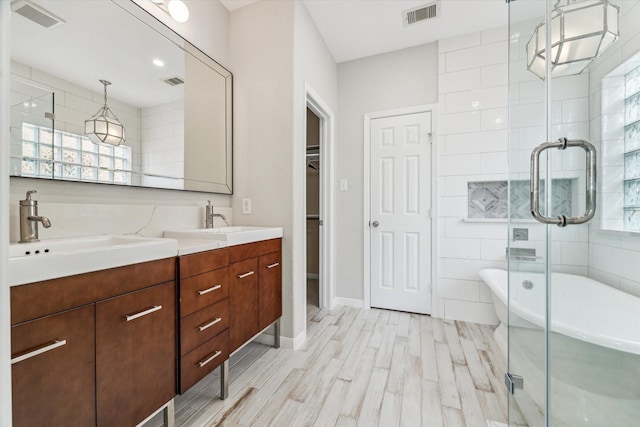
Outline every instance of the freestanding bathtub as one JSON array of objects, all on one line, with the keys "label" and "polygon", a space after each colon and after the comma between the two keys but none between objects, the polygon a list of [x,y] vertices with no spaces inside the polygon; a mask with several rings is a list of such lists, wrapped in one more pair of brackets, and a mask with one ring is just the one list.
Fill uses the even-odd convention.
[{"label": "freestanding bathtub", "polygon": [[524,377],[524,392],[516,392],[515,398],[530,427],[544,425],[547,349],[549,356],[549,414],[553,426],[636,426],[640,422],[640,299],[589,278],[561,273],[552,273],[550,284],[550,332],[547,343],[545,335],[547,303],[545,275],[538,273],[512,272],[496,269],[480,270],[480,276],[492,291],[495,310],[501,322],[493,335],[507,357],[507,335],[509,352],[509,372]]}]

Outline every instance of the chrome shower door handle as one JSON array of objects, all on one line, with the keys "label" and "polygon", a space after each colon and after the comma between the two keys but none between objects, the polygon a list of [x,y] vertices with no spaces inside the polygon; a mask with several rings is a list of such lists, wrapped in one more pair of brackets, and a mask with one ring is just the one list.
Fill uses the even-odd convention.
[{"label": "chrome shower door handle", "polygon": [[[591,220],[595,214],[596,206],[596,183],[597,177],[596,164],[596,150],[593,144],[585,140],[569,140],[566,138],[561,138],[557,141],[544,143],[534,149],[531,155],[531,167],[530,172],[531,176],[530,189],[530,208],[532,216],[539,222],[545,224],[555,224],[560,227],[564,227],[571,224],[582,224]],[[540,205],[539,196],[540,160],[540,156],[542,152],[548,149],[555,148],[559,150],[564,150],[569,147],[578,147],[584,149],[586,154],[586,209],[583,215],[579,217],[568,217],[561,215],[557,217],[547,217],[541,214],[539,209]]]}]

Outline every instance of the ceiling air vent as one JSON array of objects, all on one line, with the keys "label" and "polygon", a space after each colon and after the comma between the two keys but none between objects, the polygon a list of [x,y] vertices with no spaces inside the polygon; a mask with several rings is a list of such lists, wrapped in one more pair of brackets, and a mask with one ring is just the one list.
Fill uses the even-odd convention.
[{"label": "ceiling air vent", "polygon": [[162,81],[171,86],[174,86],[184,84],[184,80],[180,77],[176,76],[172,77],[170,77],[162,80]]},{"label": "ceiling air vent", "polygon": [[427,5],[404,11],[403,14],[403,22],[405,27],[419,22],[431,19],[437,18],[439,13],[440,5],[440,0],[435,2]]},{"label": "ceiling air vent", "polygon": [[45,28],[53,28],[66,23],[63,19],[59,17],[38,5],[35,4],[27,0],[17,0],[12,3],[11,7],[14,12]]}]

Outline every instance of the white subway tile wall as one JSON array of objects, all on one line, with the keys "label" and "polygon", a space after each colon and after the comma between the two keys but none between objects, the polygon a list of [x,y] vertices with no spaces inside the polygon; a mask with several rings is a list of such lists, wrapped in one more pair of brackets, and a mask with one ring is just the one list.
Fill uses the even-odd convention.
[{"label": "white subway tile wall", "polygon": [[[506,249],[509,237],[507,222],[467,221],[469,182],[508,181],[506,179],[529,180],[530,150],[546,140],[544,83],[527,70],[524,59],[517,60],[517,54],[512,57],[511,92],[508,86],[508,32],[506,27],[439,41],[439,92],[440,96],[439,139],[439,222],[438,299],[439,315],[444,318],[485,323],[497,323],[491,300],[491,293],[477,274],[483,268],[507,268]],[[561,80],[554,86],[552,132],[561,133],[571,138],[587,138],[590,127],[589,118],[588,73]],[[587,225],[569,230],[553,230],[553,270],[586,275],[588,271],[589,249]],[[554,178],[577,180],[576,190],[583,188],[584,153],[565,154],[553,157]],[[529,229],[529,241],[512,242],[513,246],[536,249],[538,255],[545,256],[545,228],[529,219],[513,225]],[[511,96],[511,152],[508,152],[508,104]],[[532,270],[541,269],[543,259],[526,263],[526,268]],[[527,40],[512,40],[511,48],[523,50]],[[577,209],[585,208],[578,204]]]}]

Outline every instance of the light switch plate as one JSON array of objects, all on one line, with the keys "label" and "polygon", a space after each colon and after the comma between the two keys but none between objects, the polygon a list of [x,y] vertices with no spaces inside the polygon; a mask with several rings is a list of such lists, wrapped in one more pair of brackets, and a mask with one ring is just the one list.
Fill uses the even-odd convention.
[{"label": "light switch plate", "polygon": [[345,178],[343,178],[339,180],[340,186],[340,191],[348,191],[348,180]]},{"label": "light switch plate", "polygon": [[242,213],[245,214],[251,214],[252,211],[251,200],[250,198],[246,198],[242,199]]}]

